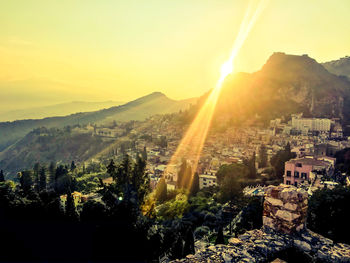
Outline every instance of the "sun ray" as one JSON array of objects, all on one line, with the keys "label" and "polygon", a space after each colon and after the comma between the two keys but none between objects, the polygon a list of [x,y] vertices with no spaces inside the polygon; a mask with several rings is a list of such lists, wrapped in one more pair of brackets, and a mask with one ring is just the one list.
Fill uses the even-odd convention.
[{"label": "sun ray", "polygon": [[226,77],[233,72],[234,67],[233,63],[256,21],[266,6],[269,0],[260,0],[255,9],[253,9],[253,1],[250,1],[243,19],[241,23],[239,31],[233,45],[229,59],[222,65],[220,75],[215,87],[211,92],[188,129],[172,157],[164,173],[165,176],[170,175],[177,176],[177,168],[183,157],[190,162],[192,166],[192,174],[190,179],[190,183],[187,187],[191,185],[194,172],[196,172],[203,147],[210,127],[218,98],[220,94],[221,88]]}]

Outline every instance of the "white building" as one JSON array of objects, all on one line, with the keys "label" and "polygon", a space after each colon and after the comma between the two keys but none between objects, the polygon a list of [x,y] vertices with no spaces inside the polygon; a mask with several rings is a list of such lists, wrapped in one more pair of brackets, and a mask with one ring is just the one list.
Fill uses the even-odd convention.
[{"label": "white building", "polygon": [[302,118],[301,115],[293,114],[292,117],[292,129],[302,132],[303,134],[309,132],[315,132],[315,131],[323,133],[329,133],[331,129],[332,120],[324,118]]},{"label": "white building", "polygon": [[215,175],[207,174],[203,174],[199,175],[199,188],[202,189],[206,187],[215,186],[217,185],[217,177]]}]

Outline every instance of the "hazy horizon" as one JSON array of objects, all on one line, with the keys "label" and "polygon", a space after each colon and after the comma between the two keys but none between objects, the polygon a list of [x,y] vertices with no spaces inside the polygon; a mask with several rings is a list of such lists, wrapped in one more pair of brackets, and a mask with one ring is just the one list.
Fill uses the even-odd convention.
[{"label": "hazy horizon", "polygon": [[[3,101],[0,111],[56,104],[73,101],[98,101],[113,100],[126,102],[156,91],[162,92],[172,99],[185,99],[199,96],[214,87],[220,73],[220,66],[226,59],[231,49],[249,1],[208,1],[204,2],[192,1],[177,1],[172,3],[155,0],[146,3],[139,1],[122,2],[118,1],[77,1],[73,3],[69,1],[62,1],[58,4],[41,1],[13,1],[2,4],[0,23],[6,26],[0,27],[0,54],[2,58],[0,62],[0,91]],[[349,1],[297,1],[282,3],[276,0],[271,0],[256,24],[252,29],[234,63],[234,72],[253,72],[259,70],[273,52],[282,52],[299,55],[306,54],[320,62],[335,60],[350,54],[350,37],[346,32],[346,25],[350,24],[349,12],[350,6]]]}]

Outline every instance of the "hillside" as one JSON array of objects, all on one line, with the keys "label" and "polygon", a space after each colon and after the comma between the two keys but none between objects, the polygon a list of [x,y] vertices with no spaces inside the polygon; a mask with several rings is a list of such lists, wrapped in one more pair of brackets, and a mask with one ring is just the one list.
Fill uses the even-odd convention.
[{"label": "hillside", "polygon": [[5,151],[0,153],[0,167],[10,173],[10,177],[12,177],[19,171],[31,168],[37,162],[48,164],[51,162],[60,162],[65,164],[69,163],[73,160],[77,162],[85,161],[99,152],[109,145],[111,141],[101,139],[101,137],[95,136],[90,132],[76,132],[70,129],[55,129],[39,128],[30,132],[22,139],[10,147]]},{"label": "hillside", "polygon": [[0,122],[28,119],[38,119],[56,116],[63,116],[72,114],[80,112],[84,112],[95,111],[123,104],[122,102],[110,101],[96,102],[76,101],[71,102],[52,105],[41,107],[37,107],[14,110],[2,112],[0,114]]},{"label": "hillside", "polygon": [[241,121],[257,115],[264,121],[268,121],[273,118],[289,115],[296,112],[304,112],[305,115],[319,117],[340,117],[345,124],[349,118],[348,114],[350,107],[350,82],[343,78],[335,75],[329,72],[320,64],[306,55],[301,56],[289,55],[282,53],[274,53],[267,61],[260,71],[251,74],[241,73],[228,77],[222,89],[222,92],[218,101],[217,116],[227,115],[236,120]]},{"label": "hillside", "polygon": [[349,56],[345,56],[345,57],[335,60],[323,63],[322,64],[328,71],[336,75],[341,76],[346,76],[349,80],[350,78],[350,58]]},{"label": "hillside", "polygon": [[111,122],[114,120],[118,121],[143,120],[155,114],[162,114],[176,112],[188,108],[190,104],[196,100],[194,99],[182,100],[178,101],[170,99],[160,92],[156,92],[125,104],[97,111],[78,113],[62,117],[54,117],[32,120],[23,120],[11,122],[4,122],[0,123],[0,151],[3,151],[4,149],[23,137],[29,132],[38,127],[45,127],[49,128],[54,127],[61,128],[70,125],[94,123],[98,124],[103,123]]}]

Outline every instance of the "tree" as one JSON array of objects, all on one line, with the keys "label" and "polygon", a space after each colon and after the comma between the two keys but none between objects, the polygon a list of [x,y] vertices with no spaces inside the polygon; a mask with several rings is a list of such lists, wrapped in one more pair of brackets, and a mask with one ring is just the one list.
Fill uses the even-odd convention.
[{"label": "tree", "polygon": [[156,192],[156,198],[158,201],[162,203],[162,202],[166,201],[167,197],[167,186],[164,177],[162,177],[159,181],[157,185]]},{"label": "tree", "polygon": [[193,233],[190,227],[187,231],[186,234],[184,246],[184,256],[195,253],[194,244],[194,238]]},{"label": "tree", "polygon": [[193,177],[191,186],[190,190],[190,194],[193,196],[197,194],[200,189],[199,188],[199,176],[197,172],[196,172]]},{"label": "tree", "polygon": [[43,191],[46,190],[47,182],[46,173],[46,169],[45,167],[41,167],[39,174],[39,191]]},{"label": "tree", "polygon": [[0,170],[0,182],[4,182],[5,180],[4,174],[3,170]]},{"label": "tree", "polygon": [[114,162],[113,159],[111,159],[109,165],[105,168],[107,168],[107,173],[114,179],[112,180],[116,180],[116,167]]},{"label": "tree", "polygon": [[218,231],[217,237],[215,243],[216,244],[224,244],[225,242],[223,233],[223,229],[222,226],[219,226]]},{"label": "tree", "polygon": [[349,222],[347,212],[350,201],[350,190],[348,187],[338,186],[333,189],[324,189],[315,191],[309,200],[308,204],[307,227],[311,230],[331,239],[336,242],[350,243],[350,233]]},{"label": "tree", "polygon": [[271,159],[270,162],[271,164],[274,168],[276,177],[278,178],[282,178],[284,171],[285,162],[289,161],[290,159],[295,158],[295,153],[293,153],[291,152],[291,148],[289,142],[288,142],[283,150],[278,151]]},{"label": "tree", "polygon": [[260,147],[259,154],[259,168],[262,168],[267,166],[268,157],[267,156],[267,150],[265,145],[263,143]]},{"label": "tree", "polygon": [[28,170],[27,170],[19,173],[19,176],[20,186],[24,193],[24,194],[28,194],[32,189],[33,185],[32,175],[32,171]]},{"label": "tree", "polygon": [[247,165],[249,169],[249,173],[248,177],[253,179],[256,178],[257,174],[255,163],[256,163],[256,154],[254,151],[250,159],[247,160]]},{"label": "tree", "polygon": [[34,184],[35,188],[36,191],[39,192],[39,177],[40,165],[38,162],[34,164],[33,171],[35,182]]},{"label": "tree", "polygon": [[179,171],[177,175],[177,187],[180,188],[189,188],[192,175],[192,171],[191,166],[187,163],[186,159],[183,158],[182,161]]},{"label": "tree", "polygon": [[54,162],[51,162],[49,166],[49,184],[51,188],[54,188],[55,184],[55,178],[56,166]]},{"label": "tree", "polygon": [[70,188],[68,186],[67,194],[65,210],[65,214],[68,220],[73,221],[74,221],[78,220],[78,216],[75,205],[73,196],[72,195]]},{"label": "tree", "polygon": [[142,154],[142,156],[143,160],[147,161],[147,150],[145,145],[141,154]]},{"label": "tree", "polygon": [[133,167],[131,177],[132,175],[131,182],[133,188],[137,193],[138,201],[140,205],[143,203],[144,199],[148,193],[150,189],[149,186],[149,177],[147,173],[145,172],[146,166],[146,161],[138,154],[136,158],[136,162]]},{"label": "tree", "polygon": [[73,160],[71,163],[70,171],[73,172],[76,168],[75,162]]}]

